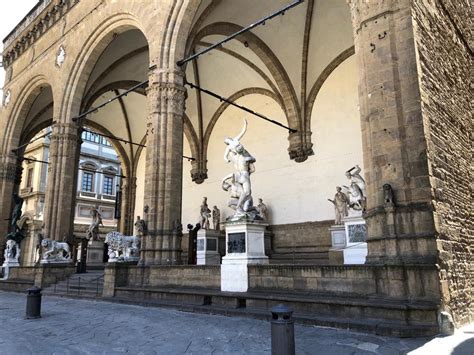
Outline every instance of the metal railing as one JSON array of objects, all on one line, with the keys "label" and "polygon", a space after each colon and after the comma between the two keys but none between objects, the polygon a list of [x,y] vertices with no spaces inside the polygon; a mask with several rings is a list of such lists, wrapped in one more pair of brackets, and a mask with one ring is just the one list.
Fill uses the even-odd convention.
[{"label": "metal railing", "polygon": [[[75,295],[80,296],[82,288],[87,289],[87,285],[94,284],[95,282],[95,297],[99,297],[100,293],[99,291],[101,283],[103,283],[104,275],[95,278],[91,280],[84,282],[84,278],[79,276],[77,279],[77,283],[72,281],[76,281],[69,278],[66,279],[66,295]],[[56,276],[53,293],[60,293],[57,289],[58,282],[58,278]]]}]

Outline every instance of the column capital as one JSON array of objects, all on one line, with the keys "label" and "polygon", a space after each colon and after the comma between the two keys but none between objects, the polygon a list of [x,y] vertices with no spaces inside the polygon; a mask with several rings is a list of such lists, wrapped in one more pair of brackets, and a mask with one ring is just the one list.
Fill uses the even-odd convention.
[{"label": "column capital", "polygon": [[311,142],[311,132],[297,132],[295,133],[290,133],[288,139],[290,144],[288,150],[290,159],[295,160],[297,163],[306,161],[308,157],[314,154],[312,147],[313,145]]}]

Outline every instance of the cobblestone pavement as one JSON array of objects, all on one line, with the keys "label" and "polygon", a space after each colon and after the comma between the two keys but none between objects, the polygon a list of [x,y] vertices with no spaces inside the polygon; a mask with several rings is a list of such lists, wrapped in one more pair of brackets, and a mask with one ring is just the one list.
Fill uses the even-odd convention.
[{"label": "cobblestone pavement", "polygon": [[[24,320],[26,296],[22,294],[0,292],[0,354],[119,354],[123,353],[140,354],[218,354],[222,353],[237,354],[271,354],[270,322],[245,318],[187,313],[167,309],[151,308],[111,303],[43,296],[42,318],[35,320]],[[402,339],[383,337],[334,329],[295,325],[297,354],[400,354],[425,346],[429,346],[428,339]],[[440,353],[431,351],[427,353],[433,355]],[[440,350],[440,343],[435,347]]]}]

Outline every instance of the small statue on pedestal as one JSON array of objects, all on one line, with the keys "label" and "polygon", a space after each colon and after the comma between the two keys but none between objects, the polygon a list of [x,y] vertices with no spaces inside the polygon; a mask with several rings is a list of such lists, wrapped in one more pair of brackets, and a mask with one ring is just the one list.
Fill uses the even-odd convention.
[{"label": "small statue on pedestal", "polygon": [[219,231],[220,231],[220,210],[216,207],[218,206],[214,206],[212,211],[212,215],[214,230]]},{"label": "small statue on pedestal", "polygon": [[86,238],[89,240],[94,240],[94,241],[98,240],[99,230],[99,225],[103,225],[102,220],[101,214],[98,210],[98,206],[96,206],[90,208],[90,214],[92,218],[91,224],[86,232]]},{"label": "small statue on pedestal", "polygon": [[266,222],[268,222],[268,209],[266,205],[266,204],[263,203],[263,199],[260,198],[258,199],[259,203],[257,207],[256,207],[262,220]]},{"label": "small statue on pedestal", "polygon": [[203,200],[202,204],[200,207],[200,216],[201,216],[200,220],[201,228],[204,229],[210,229],[210,224],[209,219],[211,216],[211,211],[208,207],[207,201],[207,197],[204,197]]},{"label": "small statue on pedestal", "polygon": [[135,235],[141,237],[145,235],[147,231],[147,228],[146,221],[140,218],[138,215],[135,224],[134,223],[135,228]]},{"label": "small statue on pedestal", "polygon": [[328,200],[334,204],[335,214],[335,220],[334,224],[337,225],[341,225],[343,224],[342,219],[348,215],[348,206],[349,202],[348,197],[340,190],[342,190],[340,186],[337,186],[336,189],[337,191],[334,197],[334,200],[328,199]]}]

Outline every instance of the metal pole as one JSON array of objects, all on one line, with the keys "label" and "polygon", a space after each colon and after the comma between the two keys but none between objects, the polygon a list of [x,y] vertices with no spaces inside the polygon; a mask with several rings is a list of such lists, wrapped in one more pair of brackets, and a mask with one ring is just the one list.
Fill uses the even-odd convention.
[{"label": "metal pole", "polygon": [[195,89],[205,93],[215,98],[225,102],[244,111],[263,119],[276,125],[286,129],[291,133],[295,133],[298,131],[282,124],[265,116],[250,109],[244,106],[240,105],[221,96],[213,92],[196,85],[185,80],[185,84],[190,86],[193,89]]},{"label": "metal pole", "polygon": [[181,60],[176,63],[179,66],[181,66],[187,62],[196,58],[216,48],[242,34],[260,25],[264,25],[266,21],[267,21],[279,15],[283,15],[288,10],[304,2],[304,0],[297,0],[274,13],[261,19],[254,23],[242,29],[220,41],[196,53],[185,59]]},{"label": "metal pole", "polygon": [[78,280],[78,295],[80,295],[80,291],[81,281],[81,277],[79,277]]},{"label": "metal pole", "polygon": [[275,306],[271,311],[272,315],[271,326],[271,339],[272,355],[295,355],[294,321],[292,319],[292,315],[293,311],[288,307],[282,304]]},{"label": "metal pole", "polygon": [[76,121],[81,119],[89,114],[94,112],[112,102],[124,96],[133,91],[146,84],[148,84],[149,80],[146,80],[132,87],[121,94],[114,97],[110,99],[96,107],[92,108],[85,112],[77,116],[72,118],[72,121]]}]

